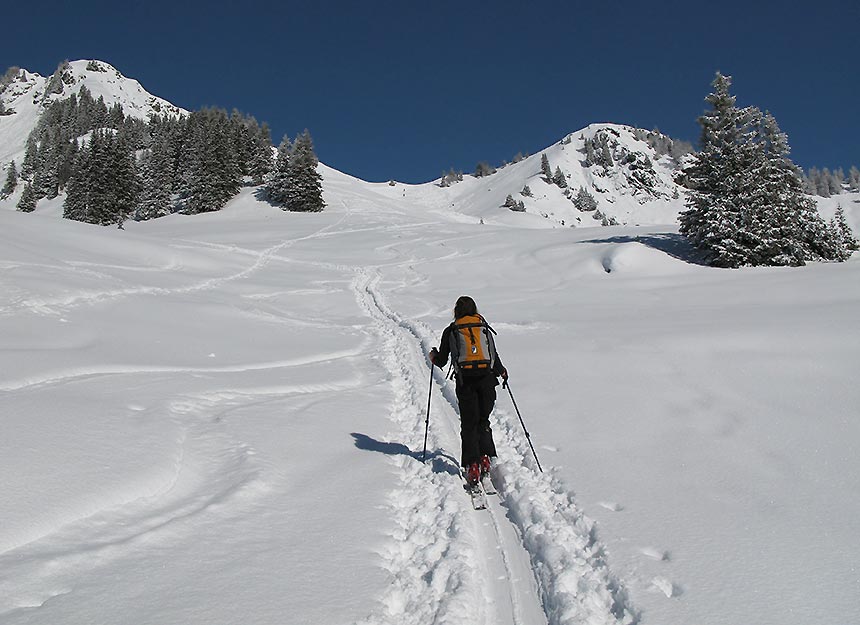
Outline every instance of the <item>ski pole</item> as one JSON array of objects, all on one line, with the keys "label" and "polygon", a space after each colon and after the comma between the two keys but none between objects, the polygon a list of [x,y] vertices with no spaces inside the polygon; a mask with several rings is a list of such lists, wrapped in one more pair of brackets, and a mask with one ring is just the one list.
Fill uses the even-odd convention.
[{"label": "ski pole", "polygon": [[430,372],[430,385],[428,393],[428,398],[427,411],[425,423],[425,430],[424,445],[422,455],[422,463],[424,463],[426,458],[426,453],[427,441],[429,429],[429,423],[430,409],[432,396],[433,374],[433,368],[434,366],[431,361]]},{"label": "ski pole", "polygon": [[533,454],[539,470],[542,474],[543,471],[531,441],[530,435],[525,425],[507,380],[505,380],[503,384],[503,388],[507,388],[513,404],[523,428],[529,445]]}]

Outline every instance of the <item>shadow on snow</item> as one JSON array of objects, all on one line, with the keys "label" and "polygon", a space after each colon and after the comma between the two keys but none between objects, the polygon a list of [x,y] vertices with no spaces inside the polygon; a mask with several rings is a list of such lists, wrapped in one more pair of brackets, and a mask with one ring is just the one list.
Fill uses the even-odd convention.
[{"label": "shadow on snow", "polygon": [[[350,434],[354,439],[354,444],[359,449],[381,453],[388,455],[404,455],[420,461],[422,460],[422,451],[413,451],[407,446],[401,443],[380,441],[364,434],[354,432]],[[428,450],[426,458],[430,463],[434,473],[446,473],[459,476],[459,465],[455,458],[439,450]]]},{"label": "shadow on snow", "polygon": [[707,266],[706,255],[691,245],[683,235],[676,233],[655,233],[650,234],[631,236],[627,235],[587,240],[582,243],[614,243],[618,244],[636,242],[657,250],[681,261],[696,265]]}]

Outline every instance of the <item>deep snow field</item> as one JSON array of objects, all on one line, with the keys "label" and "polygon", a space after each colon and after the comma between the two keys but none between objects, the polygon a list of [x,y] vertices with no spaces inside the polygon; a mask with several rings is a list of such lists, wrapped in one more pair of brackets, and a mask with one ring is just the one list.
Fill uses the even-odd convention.
[{"label": "deep snow field", "polygon": [[[568,228],[524,216],[518,228],[506,217],[457,213],[424,187],[369,185],[327,170],[325,213],[292,215],[257,201],[249,188],[219,213],[127,224],[124,232],[61,220],[56,201],[29,215],[0,211],[0,624],[438,624],[860,625],[860,385],[860,260],[796,268],[721,270],[698,265],[673,226]],[[426,359],[462,294],[472,295],[498,333],[497,344],[544,472],[538,472],[510,398],[501,388],[493,421],[499,455],[490,510],[473,511],[457,474],[458,425],[453,386],[438,369],[432,378],[427,464],[420,462],[431,373]],[[855,226],[859,204],[841,199]]]}]

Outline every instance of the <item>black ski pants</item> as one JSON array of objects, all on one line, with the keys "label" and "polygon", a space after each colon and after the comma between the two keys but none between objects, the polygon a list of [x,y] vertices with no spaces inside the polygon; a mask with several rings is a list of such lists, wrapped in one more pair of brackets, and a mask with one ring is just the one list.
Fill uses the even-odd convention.
[{"label": "black ski pants", "polygon": [[461,459],[461,466],[465,468],[471,464],[479,461],[481,456],[486,455],[495,458],[496,452],[489,420],[496,398],[496,387],[498,383],[495,376],[490,374],[475,376],[458,375],[456,390],[460,412],[462,452]]}]

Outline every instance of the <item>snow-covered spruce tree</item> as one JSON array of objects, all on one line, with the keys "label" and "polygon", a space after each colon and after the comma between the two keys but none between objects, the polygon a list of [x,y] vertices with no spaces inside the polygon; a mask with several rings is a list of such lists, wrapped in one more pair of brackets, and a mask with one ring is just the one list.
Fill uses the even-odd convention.
[{"label": "snow-covered spruce tree", "polygon": [[541,154],[541,171],[543,176],[547,182],[551,182],[553,177],[551,168],[546,154]]},{"label": "snow-covered spruce tree", "polygon": [[140,192],[140,177],[138,171],[135,146],[133,142],[133,137],[129,136],[124,129],[120,129],[109,143],[111,168],[114,183],[111,190],[112,216],[115,218],[111,221],[106,220],[101,223],[105,225],[116,223],[121,224],[133,215],[138,203]]},{"label": "snow-covered spruce tree", "polygon": [[39,144],[38,157],[39,169],[34,175],[34,187],[41,196],[51,199],[57,197],[59,190],[59,170],[61,146],[59,145],[62,141],[57,132],[48,130]]},{"label": "snow-covered spruce tree", "polygon": [[593,195],[591,195],[585,187],[580,187],[576,195],[573,199],[573,203],[578,210],[584,212],[588,212],[597,210],[598,205],[596,200]]},{"label": "snow-covered spruce tree", "polygon": [[524,185],[524,186],[520,193],[524,196],[527,197],[532,197],[533,195],[531,190],[529,186],[528,185]]},{"label": "snow-covered spruce tree", "polygon": [[172,170],[173,164],[169,139],[167,132],[160,132],[154,136],[151,148],[142,155],[139,167],[140,188],[141,192],[134,214],[134,219],[139,221],[156,218],[170,214],[172,209],[171,195],[173,174]]},{"label": "snow-covered spruce tree", "polygon": [[289,165],[293,147],[287,135],[284,136],[278,148],[273,168],[267,177],[265,190],[269,201],[276,205],[285,206],[289,196]]},{"label": "snow-covered spruce tree", "polygon": [[5,197],[11,195],[17,187],[18,181],[18,176],[17,169],[14,159],[9,165],[7,169],[7,174],[4,186],[0,195]]},{"label": "snow-covered spruce tree", "polygon": [[493,174],[497,171],[489,163],[485,161],[480,161],[476,166],[474,175],[476,178],[485,177]]},{"label": "snow-covered spruce tree", "polygon": [[843,207],[839,203],[834,217],[834,221],[840,233],[842,240],[845,249],[852,252],[855,251],[860,250],[860,243],[847,223]]},{"label": "snow-covered spruce tree", "polygon": [[38,144],[33,132],[31,132],[26,144],[25,155],[22,162],[21,173],[20,171],[21,177],[26,179],[31,180],[35,172],[38,171]]},{"label": "snow-covered spruce tree", "polygon": [[284,208],[291,211],[310,212],[321,212],[325,206],[322,196],[322,176],[317,172],[318,160],[314,151],[312,139],[307,128],[296,140],[293,147],[287,170],[288,178],[288,196],[284,204]]},{"label": "snow-covered spruce tree", "polygon": [[753,202],[753,222],[757,228],[756,235],[759,247],[752,250],[750,264],[765,265],[799,265],[808,260],[844,260],[844,247],[835,239],[818,212],[815,201],[805,195],[799,168],[789,159],[790,149],[786,135],[780,130],[774,117],[769,112],[762,115],[758,109],[753,109],[758,118],[757,144],[759,151],[759,165],[755,171],[755,177],[759,184],[759,191],[752,193],[757,202]]},{"label": "snow-covered spruce tree", "polygon": [[96,130],[87,144],[78,152],[68,184],[63,217],[99,225],[111,225],[121,223],[133,212],[137,202],[138,182],[134,152],[125,138],[109,130]]},{"label": "snow-covered spruce tree", "polygon": [[558,165],[552,178],[552,182],[560,188],[563,189],[567,188],[566,178]]},{"label": "snow-covered spruce tree", "polygon": [[220,210],[228,200],[238,192],[241,186],[241,172],[235,152],[226,111],[219,109],[205,109],[191,114],[189,121],[190,134],[189,139],[191,156],[188,161],[187,192],[184,213],[195,214]]},{"label": "snow-covered spruce tree", "polygon": [[38,200],[38,198],[32,188],[31,183],[26,183],[21,197],[17,205],[17,210],[24,212],[30,212],[34,211]]},{"label": "snow-covered spruce tree", "polygon": [[250,140],[250,150],[248,168],[248,175],[250,175],[255,185],[262,185],[267,174],[272,170],[273,164],[271,133],[269,126],[264,122],[261,126],[256,126],[256,120],[252,119],[253,123],[250,129],[249,142]]},{"label": "snow-covered spruce tree", "polygon": [[72,173],[66,188],[67,195],[63,205],[63,217],[72,220],[86,222],[90,203],[90,181],[92,177],[91,168],[93,164],[93,142],[101,140],[96,138],[94,133],[86,143],[80,147],[72,165]]},{"label": "snow-covered spruce tree", "polygon": [[825,224],[816,211],[814,202],[804,195],[799,171],[788,157],[789,150],[786,137],[779,129],[774,118],[752,107],[740,109],[735,106],[735,97],[730,94],[731,79],[718,73],[713,83],[714,91],[705,99],[713,108],[698,119],[702,129],[700,150],[681,174],[690,191],[687,198],[687,210],[680,214],[681,233],[696,247],[705,251],[712,266],[737,267],[747,265],[799,265],[814,259],[839,260],[833,241]]},{"label": "snow-covered spruce tree", "polygon": [[856,166],[852,166],[849,171],[848,178],[848,184],[851,191],[856,192],[860,192],[860,170]]}]

